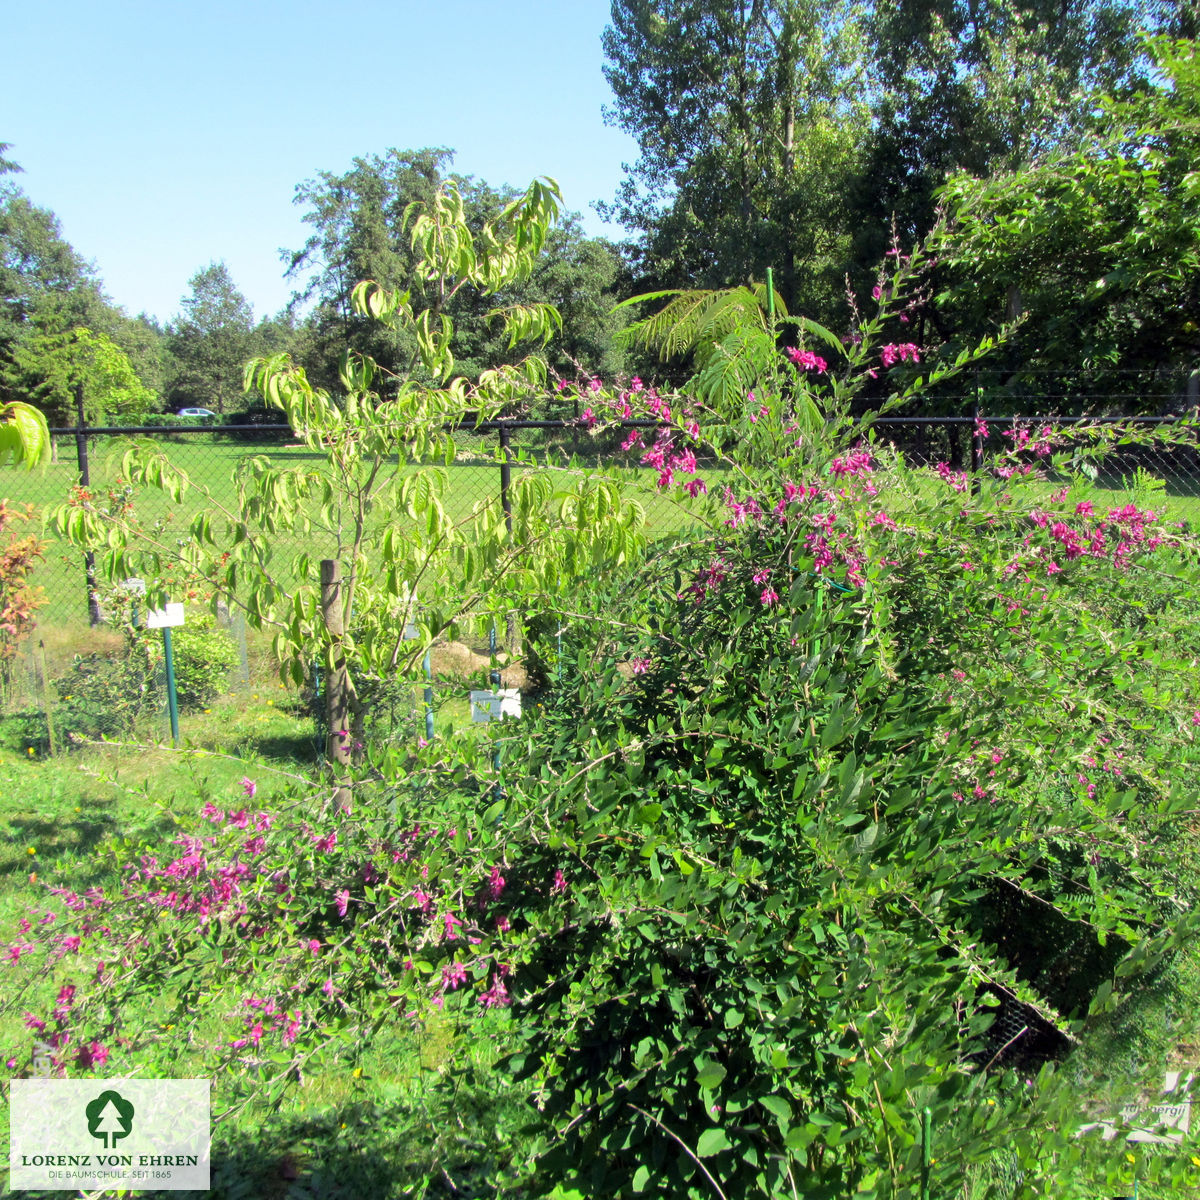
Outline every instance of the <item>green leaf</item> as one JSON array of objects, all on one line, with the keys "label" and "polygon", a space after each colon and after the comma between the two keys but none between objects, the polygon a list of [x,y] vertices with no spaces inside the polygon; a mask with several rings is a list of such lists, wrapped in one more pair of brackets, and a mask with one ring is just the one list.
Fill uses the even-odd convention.
[{"label": "green leaf", "polygon": [[709,1090],[716,1088],[724,1079],[727,1073],[726,1068],[721,1064],[709,1061],[702,1064],[697,1072],[696,1079],[700,1087]]},{"label": "green leaf", "polygon": [[723,1128],[717,1127],[710,1127],[701,1133],[697,1143],[696,1150],[697,1157],[702,1158],[710,1157],[733,1148]]}]

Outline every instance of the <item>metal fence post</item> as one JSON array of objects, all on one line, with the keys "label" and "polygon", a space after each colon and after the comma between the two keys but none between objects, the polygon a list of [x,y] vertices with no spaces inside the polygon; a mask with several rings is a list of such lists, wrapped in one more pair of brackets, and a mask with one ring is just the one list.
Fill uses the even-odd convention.
[{"label": "metal fence post", "polygon": [[512,529],[512,515],[510,491],[511,484],[510,447],[510,432],[507,423],[503,421],[497,421],[499,443],[502,455],[500,468],[501,482],[501,503],[505,516],[507,530],[511,535]]},{"label": "metal fence post", "polygon": [[979,430],[980,417],[979,390],[972,406],[973,427],[971,435],[971,492],[974,496],[979,493],[981,486],[980,473],[982,469],[983,457],[983,440]]},{"label": "metal fence post", "polygon": [[[77,383],[74,389],[76,406],[77,426],[75,431],[77,455],[81,487],[88,488],[90,484],[90,478],[83,387],[82,383]],[[92,627],[102,623],[102,617],[97,590],[94,553],[89,550],[84,553],[85,581],[87,589],[89,620]]]}]

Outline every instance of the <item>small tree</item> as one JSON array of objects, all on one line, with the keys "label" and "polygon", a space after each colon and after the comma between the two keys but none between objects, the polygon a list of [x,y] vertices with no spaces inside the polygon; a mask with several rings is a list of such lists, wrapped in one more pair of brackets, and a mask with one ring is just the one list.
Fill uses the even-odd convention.
[{"label": "small tree", "polygon": [[86,424],[97,424],[113,418],[136,420],[157,406],[157,395],[140,381],[124,352],[105,335],[81,326],[63,330],[51,324],[33,322],[16,344],[5,380],[11,388],[29,397],[55,426],[72,424],[81,417]]},{"label": "small tree", "polygon": [[[433,303],[415,312],[409,290],[388,290],[368,281],[357,286],[352,299],[359,314],[382,322],[416,348],[403,372],[384,371],[371,357],[348,350],[341,361],[339,396],[315,388],[286,354],[251,362],[244,380],[284,414],[298,438],[322,460],[319,467],[276,468],[264,457],[245,458],[237,468],[237,503],[231,507],[176,468],[156,449],[139,445],[126,453],[122,474],[135,484],[163,488],[177,500],[194,487],[206,501],[182,546],[145,536],[122,514],[107,517],[79,496],[56,514],[60,530],[82,547],[104,548],[111,580],[137,575],[156,581],[175,562],[206,582],[214,594],[244,609],[251,627],[272,632],[282,675],[301,683],[317,660],[331,681],[328,758],[345,771],[363,726],[358,683],[413,673],[432,640],[465,627],[522,616],[540,595],[558,593],[597,562],[625,560],[639,540],[644,514],[610,481],[586,475],[523,471],[512,486],[509,518],[495,498],[479,502],[467,519],[453,520],[443,503],[448,465],[455,458],[454,432],[466,422],[499,414],[545,382],[545,365],[537,354],[483,374],[475,384],[452,377],[454,328],[445,308],[464,288],[486,297],[531,275],[561,204],[556,183],[540,180],[474,233],[455,185],[445,184],[429,206],[411,205],[406,215],[419,278]],[[535,304],[496,310],[511,342],[547,339],[560,322],[552,306]],[[327,544],[330,567],[322,572],[319,555],[304,554],[287,567],[279,563],[273,545],[282,532],[300,532]],[[415,642],[402,637],[409,622],[420,630]],[[160,583],[148,598],[155,604],[167,596]]]}]

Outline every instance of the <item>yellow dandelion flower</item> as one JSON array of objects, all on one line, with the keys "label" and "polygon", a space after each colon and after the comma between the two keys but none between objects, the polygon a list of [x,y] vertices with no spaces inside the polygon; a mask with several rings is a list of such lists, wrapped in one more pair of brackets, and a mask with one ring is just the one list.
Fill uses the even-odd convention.
[{"label": "yellow dandelion flower", "polygon": [[27,848],[27,854],[30,856],[35,856],[37,852],[36,848],[32,846]]},{"label": "yellow dandelion flower", "polygon": [[31,756],[34,755],[35,751],[33,747],[27,747],[27,754]]}]

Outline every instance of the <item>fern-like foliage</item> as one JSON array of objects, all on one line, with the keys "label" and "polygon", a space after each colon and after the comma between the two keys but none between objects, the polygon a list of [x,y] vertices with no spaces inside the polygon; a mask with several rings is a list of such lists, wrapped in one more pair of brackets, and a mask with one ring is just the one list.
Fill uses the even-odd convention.
[{"label": "fern-like foliage", "polygon": [[747,395],[771,372],[777,352],[772,335],[762,327],[748,326],[733,329],[719,341],[694,347],[697,372],[686,388],[717,413],[727,416],[738,413],[744,407]]},{"label": "fern-like foliage", "polygon": [[[760,285],[721,290],[667,290],[641,295],[619,304],[618,308],[669,297],[669,302],[657,312],[628,326],[617,335],[618,344],[651,349],[664,361],[709,349],[735,331],[753,328],[767,331],[766,290]],[[782,300],[776,297],[776,311],[784,315]]]}]

